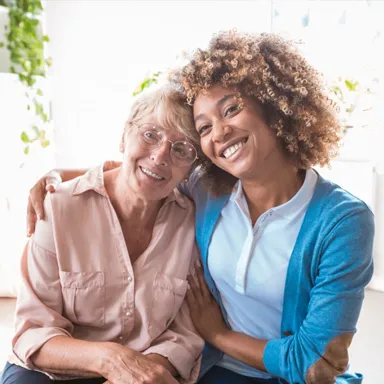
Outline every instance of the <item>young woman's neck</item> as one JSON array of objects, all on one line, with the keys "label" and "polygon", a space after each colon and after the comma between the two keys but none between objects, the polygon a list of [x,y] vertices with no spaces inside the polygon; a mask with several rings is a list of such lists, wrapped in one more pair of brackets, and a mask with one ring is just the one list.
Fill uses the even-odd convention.
[{"label": "young woman's neck", "polygon": [[136,193],[131,191],[127,186],[127,183],[121,174],[118,170],[114,170],[104,173],[104,184],[111,202],[119,219],[122,224],[129,221],[144,228],[153,226],[159,211],[163,203],[163,200],[153,201],[155,200],[145,200]]},{"label": "young woman's neck", "polygon": [[253,225],[260,215],[272,208],[283,204],[287,202],[296,194],[303,184],[305,177],[305,172],[297,170],[292,164],[285,162],[279,163],[253,178],[241,181],[247,201]]}]

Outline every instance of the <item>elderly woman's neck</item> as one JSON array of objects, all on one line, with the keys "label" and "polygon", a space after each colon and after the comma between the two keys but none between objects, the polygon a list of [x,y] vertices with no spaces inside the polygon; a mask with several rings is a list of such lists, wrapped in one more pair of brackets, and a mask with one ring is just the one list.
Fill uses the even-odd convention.
[{"label": "elderly woman's neck", "polygon": [[163,203],[163,200],[146,200],[128,188],[127,184],[117,172],[111,171],[104,174],[104,181],[105,187],[111,202],[121,223],[132,221],[136,226],[139,222],[141,227],[152,227],[156,219],[158,213]]}]

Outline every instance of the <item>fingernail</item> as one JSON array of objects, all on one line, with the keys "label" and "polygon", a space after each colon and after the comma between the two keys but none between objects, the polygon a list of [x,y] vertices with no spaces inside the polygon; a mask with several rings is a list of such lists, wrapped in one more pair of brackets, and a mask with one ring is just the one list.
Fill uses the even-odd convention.
[{"label": "fingernail", "polygon": [[40,220],[41,220],[41,214],[37,214],[37,219]]}]

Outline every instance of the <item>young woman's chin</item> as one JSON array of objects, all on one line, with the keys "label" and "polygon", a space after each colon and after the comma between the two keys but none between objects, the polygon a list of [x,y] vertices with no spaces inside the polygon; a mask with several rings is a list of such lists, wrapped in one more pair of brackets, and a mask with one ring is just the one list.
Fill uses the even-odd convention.
[{"label": "young woman's chin", "polygon": [[242,179],[246,177],[250,174],[255,170],[255,163],[248,158],[243,158],[245,159],[237,159],[239,160],[233,162],[231,161],[221,160],[221,158],[219,162],[214,162],[215,164],[216,165],[228,173],[235,177],[239,179]]}]

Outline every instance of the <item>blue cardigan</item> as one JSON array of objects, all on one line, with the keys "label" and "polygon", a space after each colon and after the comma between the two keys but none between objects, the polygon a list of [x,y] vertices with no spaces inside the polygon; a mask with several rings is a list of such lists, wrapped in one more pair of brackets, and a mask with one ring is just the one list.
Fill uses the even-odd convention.
[{"label": "blue cardigan", "polygon": [[[366,204],[338,186],[326,180],[319,175],[317,184],[292,253],[288,268],[284,296],[281,329],[281,338],[268,341],[264,351],[263,359],[265,367],[270,374],[280,378],[281,383],[292,383],[322,384],[333,383],[333,378],[337,375],[337,383],[362,384],[362,375],[347,373],[348,359],[347,350],[355,331],[364,296],[364,289],[372,277],[373,271],[373,248],[374,226],[373,214]],[[214,198],[206,192],[199,181],[197,172],[191,178],[187,189],[182,191],[194,199],[196,206],[196,236],[202,259],[206,281],[213,295],[219,303],[225,316],[225,312],[217,289],[208,269],[208,249],[213,232],[221,212],[231,195],[225,195]],[[221,358],[222,352],[207,343],[203,354],[202,375]]]}]

